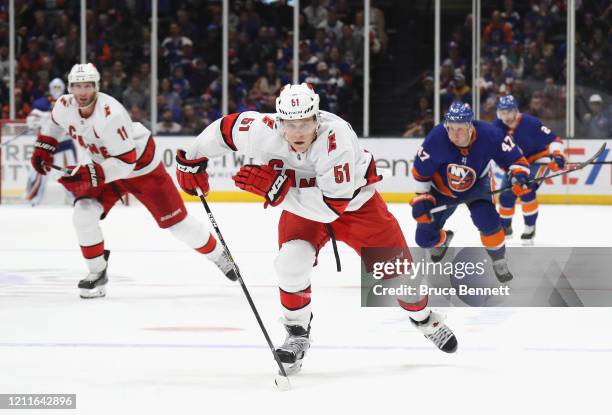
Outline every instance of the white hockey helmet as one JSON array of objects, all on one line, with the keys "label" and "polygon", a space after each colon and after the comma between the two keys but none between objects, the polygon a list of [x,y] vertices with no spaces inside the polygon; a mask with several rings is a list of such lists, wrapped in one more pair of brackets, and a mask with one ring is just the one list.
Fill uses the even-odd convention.
[{"label": "white hockey helmet", "polygon": [[62,95],[65,93],[65,85],[63,81],[59,78],[54,78],[49,84],[49,94],[56,100]]},{"label": "white hockey helmet", "polygon": [[319,103],[320,99],[310,84],[304,83],[298,85],[286,84],[281,90],[279,95],[276,100],[276,108],[277,116],[283,120],[293,120],[309,118],[314,116],[318,118],[319,110]]},{"label": "white hockey helmet", "polygon": [[75,64],[72,68],[68,76],[68,89],[69,93],[72,93],[72,89],[71,87],[73,83],[88,82],[94,82],[96,92],[99,92],[99,87],[100,75],[98,71],[95,66],[91,62],[86,64]]}]

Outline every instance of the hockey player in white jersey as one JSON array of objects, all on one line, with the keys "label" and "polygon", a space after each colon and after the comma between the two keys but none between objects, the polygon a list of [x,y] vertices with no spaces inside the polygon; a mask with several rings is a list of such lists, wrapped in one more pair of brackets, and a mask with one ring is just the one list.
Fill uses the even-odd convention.
[{"label": "hockey player in white jersey", "polygon": [[[363,247],[399,247],[409,254],[400,226],[377,191],[375,183],[382,179],[377,174],[373,156],[361,148],[356,135],[349,124],[336,115],[319,110],[319,97],[309,84],[284,86],[276,102],[276,114],[264,114],[250,111],[232,114],[215,121],[200,134],[188,150],[177,152],[177,177],[180,185],[188,193],[194,194],[199,186],[205,194],[208,190],[208,177],[205,170],[208,159],[233,151],[243,153],[258,164],[243,166],[233,178],[239,188],[264,197],[265,206],[277,206],[283,209],[278,228],[280,250],[274,264],[278,278],[284,323],[287,333],[284,344],[276,349],[289,374],[297,372],[310,345],[311,301],[310,275],[320,249],[333,237],[348,244],[360,255]],[[415,303],[399,302],[409,312],[411,320],[437,347],[446,352],[454,352],[457,347],[457,340],[449,328],[443,323],[439,314],[429,310],[426,297]]]},{"label": "hockey player in white jersey", "polygon": [[89,153],[92,163],[73,168],[73,174],[61,178],[59,182],[75,195],[73,220],[82,253],[90,272],[78,285],[82,299],[105,296],[105,286],[108,280],[106,273],[110,251],[106,250],[100,223],[122,196],[129,192],[146,206],[160,227],[169,230],[173,235],[212,260],[229,279],[233,280],[237,278],[222,248],[204,225],[187,213],[185,206],[173,182],[162,164],[151,132],[138,122],[132,122],[126,110],[116,99],[99,91],[100,76],[93,64],[75,64],[68,75],[68,94],[60,97],[54,107],[50,119],[42,129],[37,139],[31,161],[35,170],[44,176],[49,170],[60,138],[66,133]]}]

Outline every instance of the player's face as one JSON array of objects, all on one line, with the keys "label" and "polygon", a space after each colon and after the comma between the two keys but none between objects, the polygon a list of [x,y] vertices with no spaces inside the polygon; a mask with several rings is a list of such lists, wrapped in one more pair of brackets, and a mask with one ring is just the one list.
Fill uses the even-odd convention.
[{"label": "player's face", "polygon": [[317,126],[317,122],[314,117],[309,119],[293,120],[283,120],[282,123],[286,138],[290,145],[298,152],[305,152],[311,145],[315,138],[315,133]]},{"label": "player's face", "polygon": [[77,83],[72,83],[71,90],[78,103],[79,107],[85,107],[92,103],[95,98],[95,86],[93,82],[81,82]]},{"label": "player's face", "polygon": [[514,127],[517,120],[517,111],[513,109],[509,110],[499,110],[498,112],[498,116],[502,121],[504,124],[512,128]]},{"label": "player's face", "polygon": [[466,123],[448,123],[446,127],[448,134],[449,138],[453,144],[459,147],[464,147],[468,146],[470,139],[469,135],[470,133],[470,124]]}]

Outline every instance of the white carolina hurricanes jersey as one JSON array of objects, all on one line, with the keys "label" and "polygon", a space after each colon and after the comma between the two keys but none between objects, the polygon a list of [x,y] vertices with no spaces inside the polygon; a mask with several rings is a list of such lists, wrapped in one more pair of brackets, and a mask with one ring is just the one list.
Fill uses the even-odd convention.
[{"label": "white carolina hurricanes jersey", "polygon": [[155,145],[151,132],[140,123],[133,122],[122,104],[112,97],[103,93],[98,93],[93,113],[87,118],[82,117],[78,109],[77,102],[71,94],[61,96],[56,102],[52,111],[51,119],[41,130],[41,135],[51,136],[59,141],[65,133],[87,151],[93,162],[103,167],[106,183],[121,179],[136,177],[150,172],[158,165],[161,160],[155,149]]},{"label": "white carolina hurricanes jersey", "polygon": [[361,148],[356,135],[349,124],[337,116],[328,112],[321,111],[317,138],[305,153],[299,153],[293,150],[284,138],[276,121],[276,115],[247,111],[226,116],[214,122],[201,133],[186,153],[187,158],[192,159],[204,156],[210,158],[216,157],[232,151],[240,152],[253,159],[256,164],[267,164],[287,175],[291,180],[292,185],[285,199],[279,206],[288,211],[305,218],[320,222],[328,223],[337,219],[342,212],[357,210],[376,193],[374,183],[381,180],[381,176],[377,176],[373,156]]}]

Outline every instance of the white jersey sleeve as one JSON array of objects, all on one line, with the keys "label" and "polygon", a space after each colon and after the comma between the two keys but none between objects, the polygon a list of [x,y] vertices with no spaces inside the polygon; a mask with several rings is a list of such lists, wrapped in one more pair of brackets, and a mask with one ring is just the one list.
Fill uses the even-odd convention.
[{"label": "white jersey sleeve", "polygon": [[61,117],[65,117],[65,114],[62,114],[62,109],[60,105],[55,105],[48,120],[41,125],[40,135],[52,137],[59,141],[62,139],[66,132],[64,128],[59,124],[57,120]]},{"label": "white jersey sleeve", "polygon": [[106,149],[107,153],[104,160],[100,163],[104,171],[106,183],[121,179],[127,178],[134,169],[137,157],[134,137],[133,124],[129,116],[124,108],[113,108],[113,115],[105,120],[105,123],[102,131],[97,133],[102,140]]},{"label": "white jersey sleeve", "polygon": [[260,120],[265,122],[260,113],[252,111],[231,114],[215,121],[205,128],[203,132],[199,134],[194,142],[186,151],[186,155],[188,159],[194,159],[202,157],[206,157],[211,158],[223,155],[231,151],[239,151],[247,154],[252,134],[258,128],[252,128],[255,121]]},{"label": "white jersey sleeve", "polygon": [[48,123],[50,119],[51,113],[50,111],[42,111],[38,109],[34,109],[26,116],[26,122],[28,129],[33,130],[37,130]]}]

